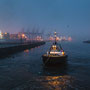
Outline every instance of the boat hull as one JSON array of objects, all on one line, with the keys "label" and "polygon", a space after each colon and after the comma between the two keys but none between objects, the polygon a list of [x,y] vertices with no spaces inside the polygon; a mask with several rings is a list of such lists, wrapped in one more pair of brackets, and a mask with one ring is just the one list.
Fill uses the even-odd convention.
[{"label": "boat hull", "polygon": [[45,65],[52,64],[61,64],[66,62],[67,61],[66,58],[67,60],[67,55],[61,56],[49,56],[43,55],[42,58],[43,58],[43,62]]}]

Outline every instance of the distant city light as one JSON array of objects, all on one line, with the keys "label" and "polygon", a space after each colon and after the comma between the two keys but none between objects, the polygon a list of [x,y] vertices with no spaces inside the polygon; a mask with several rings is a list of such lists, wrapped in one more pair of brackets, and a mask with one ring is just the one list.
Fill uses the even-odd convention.
[{"label": "distant city light", "polygon": [[[60,36],[62,37],[56,37],[56,40],[59,41],[72,41],[72,38],[71,37],[67,37],[63,36],[64,37]],[[48,38],[48,40],[53,41],[55,40],[55,38],[51,36]]]},{"label": "distant city light", "polygon": [[4,33],[7,34],[7,32]]},{"label": "distant city light", "polygon": [[68,41],[72,41],[72,38],[70,37],[68,37]]},{"label": "distant city light", "polygon": [[25,38],[25,34],[22,34],[22,38]]},{"label": "distant city light", "polygon": [[3,37],[3,35],[0,29],[0,39],[4,38]]}]

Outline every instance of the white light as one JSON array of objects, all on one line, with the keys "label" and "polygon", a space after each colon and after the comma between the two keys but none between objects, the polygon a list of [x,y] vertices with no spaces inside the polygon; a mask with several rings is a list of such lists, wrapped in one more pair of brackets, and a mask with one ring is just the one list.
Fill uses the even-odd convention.
[{"label": "white light", "polygon": [[62,54],[59,52],[50,52],[50,54]]},{"label": "white light", "polygon": [[1,30],[0,31],[0,39],[4,38],[3,37]]}]

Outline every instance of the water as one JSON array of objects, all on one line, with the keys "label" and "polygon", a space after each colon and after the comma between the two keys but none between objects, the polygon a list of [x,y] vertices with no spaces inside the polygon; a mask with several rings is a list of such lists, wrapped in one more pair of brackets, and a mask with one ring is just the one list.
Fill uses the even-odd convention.
[{"label": "water", "polygon": [[18,90],[16,89],[23,90],[59,90],[90,90],[90,54],[90,44],[86,44],[81,42],[62,42],[62,46],[67,53],[68,55],[68,61],[66,65],[65,66],[51,67],[44,67],[41,56],[48,50],[51,44],[50,42],[49,42],[42,46],[41,46],[28,50],[26,50],[22,52],[15,54],[10,57],[3,59],[0,60],[0,90]]},{"label": "water", "polygon": [[12,47],[20,45],[21,44],[0,44],[0,48]]}]

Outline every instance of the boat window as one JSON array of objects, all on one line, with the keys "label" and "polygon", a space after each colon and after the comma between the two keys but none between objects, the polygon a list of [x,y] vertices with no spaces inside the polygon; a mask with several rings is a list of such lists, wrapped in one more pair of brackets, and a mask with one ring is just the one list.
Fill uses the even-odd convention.
[{"label": "boat window", "polygon": [[51,45],[50,51],[60,51],[61,50],[58,46],[54,45],[52,47]]}]

